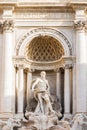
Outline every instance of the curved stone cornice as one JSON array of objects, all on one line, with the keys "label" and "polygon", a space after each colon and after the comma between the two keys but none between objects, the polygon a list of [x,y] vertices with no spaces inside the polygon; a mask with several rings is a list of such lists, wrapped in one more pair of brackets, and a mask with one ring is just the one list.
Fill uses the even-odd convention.
[{"label": "curved stone cornice", "polygon": [[14,25],[14,24],[13,20],[5,20],[3,23],[3,31],[7,31],[8,30],[13,31]]},{"label": "curved stone cornice", "polygon": [[75,29],[76,27],[76,30],[82,30],[86,29],[86,21],[84,21],[78,20],[80,21],[75,21],[74,24]]}]

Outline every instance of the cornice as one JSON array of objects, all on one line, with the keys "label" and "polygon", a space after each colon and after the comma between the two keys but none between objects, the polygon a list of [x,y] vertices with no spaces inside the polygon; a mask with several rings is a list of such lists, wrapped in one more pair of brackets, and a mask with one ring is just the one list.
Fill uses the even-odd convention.
[{"label": "cornice", "polygon": [[83,1],[81,2],[75,1],[77,2],[70,2],[70,6],[74,9],[72,10],[85,10],[87,7],[87,1]]},{"label": "cornice", "polygon": [[44,9],[44,12],[49,12],[47,11],[55,13],[56,12],[61,12],[59,11],[64,12],[73,12],[73,9],[71,7],[67,6],[61,6],[63,7],[58,6],[54,7],[56,6],[51,7],[49,6],[50,7],[47,6],[43,7],[45,6],[42,7],[38,6],[32,7],[34,6],[27,7],[23,6],[22,8],[22,6],[20,7],[16,6],[18,7],[15,7],[15,12],[22,12],[20,11],[24,12],[22,11],[27,12],[42,12],[42,14]]},{"label": "cornice", "polygon": [[67,11],[65,12],[71,11],[73,12],[77,9],[82,9],[87,8],[87,1],[83,0],[85,1],[78,1],[80,2],[72,0],[71,1],[69,0],[65,0],[64,2],[62,1],[63,2],[59,1],[61,2],[57,1],[59,2],[55,1],[54,2],[52,1],[47,1],[49,2],[45,1],[35,2],[30,1],[32,2],[21,0],[23,1],[19,0],[13,0],[9,2],[9,0],[1,0],[0,3],[0,9],[2,9],[3,11],[4,7],[8,7],[6,8],[10,7],[14,8],[14,11],[19,10],[23,10],[21,9],[28,10],[37,10],[35,9],[41,10],[41,9],[43,10],[44,8],[44,11],[47,11],[47,9],[49,10],[56,11],[60,11],[64,12]]},{"label": "cornice", "polygon": [[64,12],[73,12],[73,8],[69,7],[71,6],[67,4],[57,4],[51,3],[53,4],[48,3],[50,4],[46,3],[41,4],[39,3],[31,3],[21,4],[17,3],[11,4],[1,4],[0,2],[0,8],[1,10],[8,9],[8,10],[12,8],[13,11],[14,9],[14,12],[18,11],[16,12],[25,11],[23,12],[28,11],[34,11],[32,12],[36,11],[34,12],[38,11],[42,12],[44,10],[46,13],[47,11],[54,12],[61,12],[59,11]]}]

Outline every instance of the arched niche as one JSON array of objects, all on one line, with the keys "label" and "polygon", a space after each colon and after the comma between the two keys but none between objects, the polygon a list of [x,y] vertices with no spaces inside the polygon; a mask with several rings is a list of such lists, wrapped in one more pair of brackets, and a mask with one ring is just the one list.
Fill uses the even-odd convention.
[{"label": "arched niche", "polygon": [[[44,70],[47,72],[48,80],[50,81],[50,85],[51,85],[51,81],[54,86],[51,86],[51,94],[53,92],[53,94],[56,95],[56,90],[54,93],[53,90],[53,89],[55,90],[56,89],[57,85],[56,86],[58,72],[53,70],[56,70],[60,68],[63,68],[65,64],[65,62],[68,63],[69,60],[70,65],[72,61],[72,48],[70,43],[66,36],[59,31],[51,28],[35,28],[37,29],[33,29],[28,32],[23,36],[22,37],[18,42],[16,46],[15,52],[16,57],[14,58],[15,60],[15,64],[18,65],[22,65],[24,66],[24,70],[26,70],[25,75],[26,78],[24,79],[28,79],[27,75],[31,75],[30,73],[32,73],[32,75],[31,77],[34,78],[38,76],[39,76],[39,72],[42,70]],[[63,89],[63,91],[61,91],[62,94],[63,92],[63,94],[62,98],[64,96],[64,70],[60,69],[60,80],[62,84],[61,89]],[[26,95],[29,95],[29,86],[25,85],[27,87],[25,87],[28,92],[25,93],[28,93],[24,96],[26,97]],[[30,71],[30,69],[35,71],[33,71],[28,73],[27,69],[28,70]],[[63,99],[62,106],[64,106],[64,97]],[[66,58],[63,57],[65,56]],[[67,60],[67,62],[65,61],[66,60]],[[53,80],[54,77],[54,82]],[[27,83],[27,80],[26,81]],[[30,83],[30,80],[29,81]],[[55,86],[55,89],[54,88]]]},{"label": "arched niche", "polygon": [[14,55],[19,56],[23,56],[25,51],[25,48],[28,42],[29,44],[32,40],[32,39],[41,35],[47,35],[54,38],[60,42],[64,49],[65,55],[65,56],[69,56],[72,55],[72,48],[71,44],[66,36],[61,32],[55,29],[49,28],[43,28],[45,27],[41,28],[43,27],[39,28],[32,29],[22,36],[21,40],[20,38],[16,46],[15,50],[16,54]]},{"label": "arched niche", "polygon": [[32,61],[47,62],[55,61],[61,59],[63,55],[64,56],[65,55],[63,47],[59,41],[52,37],[48,35],[42,36],[44,35],[40,35],[40,36],[34,38],[30,41],[31,42],[27,44],[25,48],[24,56],[28,59],[32,60]]}]

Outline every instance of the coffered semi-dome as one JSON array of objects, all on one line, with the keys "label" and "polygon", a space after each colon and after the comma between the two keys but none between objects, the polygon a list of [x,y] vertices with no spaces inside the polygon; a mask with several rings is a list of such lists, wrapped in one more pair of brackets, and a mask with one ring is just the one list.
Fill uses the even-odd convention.
[{"label": "coffered semi-dome", "polygon": [[50,36],[46,35],[44,36],[40,36],[36,37],[28,44],[27,45],[25,50],[25,54],[26,58],[34,61],[41,61],[43,62],[48,61],[52,61],[59,60],[64,54],[64,50],[60,42],[54,38]]}]

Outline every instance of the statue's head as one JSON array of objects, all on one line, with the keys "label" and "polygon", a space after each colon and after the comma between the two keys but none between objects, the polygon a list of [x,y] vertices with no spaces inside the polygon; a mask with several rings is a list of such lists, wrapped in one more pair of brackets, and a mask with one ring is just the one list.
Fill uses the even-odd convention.
[{"label": "statue's head", "polygon": [[45,71],[41,71],[40,75],[42,76],[40,77],[45,77],[46,76],[46,72]]}]

